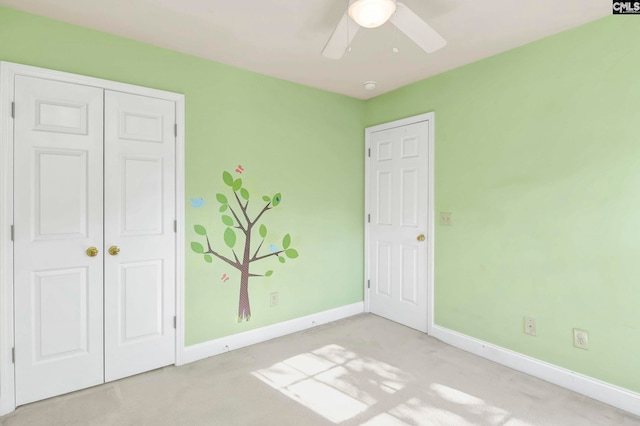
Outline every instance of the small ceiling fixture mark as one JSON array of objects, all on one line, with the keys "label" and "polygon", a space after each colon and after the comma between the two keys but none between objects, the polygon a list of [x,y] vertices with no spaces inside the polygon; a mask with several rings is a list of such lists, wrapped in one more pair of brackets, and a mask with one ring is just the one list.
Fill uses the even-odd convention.
[{"label": "small ceiling fixture mark", "polygon": [[375,81],[367,81],[363,83],[365,90],[370,91],[375,90],[377,86],[377,82]]}]

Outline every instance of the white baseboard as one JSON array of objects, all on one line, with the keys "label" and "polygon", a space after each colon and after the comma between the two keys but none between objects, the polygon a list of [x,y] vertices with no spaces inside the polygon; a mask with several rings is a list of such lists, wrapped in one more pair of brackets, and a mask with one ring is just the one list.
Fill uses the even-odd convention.
[{"label": "white baseboard", "polygon": [[221,338],[190,346],[184,348],[183,357],[184,364],[196,361],[236,349],[265,341],[314,327],[315,326],[338,320],[364,312],[364,302],[356,303],[298,318]]},{"label": "white baseboard", "polygon": [[560,386],[631,413],[640,416],[640,394],[564,368],[503,348],[434,324],[431,328],[431,336],[453,346],[511,368]]}]

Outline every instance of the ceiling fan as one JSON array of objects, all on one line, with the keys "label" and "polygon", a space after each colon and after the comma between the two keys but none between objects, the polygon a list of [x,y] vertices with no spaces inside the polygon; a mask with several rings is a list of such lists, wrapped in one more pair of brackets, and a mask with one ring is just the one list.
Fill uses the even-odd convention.
[{"label": "ceiling fan", "polygon": [[350,4],[322,51],[322,55],[331,59],[340,59],[347,50],[356,34],[361,27],[370,28],[375,28],[389,21],[421,48],[428,53],[432,53],[446,45],[446,40],[432,28],[421,18],[404,4],[393,0],[350,0]]}]

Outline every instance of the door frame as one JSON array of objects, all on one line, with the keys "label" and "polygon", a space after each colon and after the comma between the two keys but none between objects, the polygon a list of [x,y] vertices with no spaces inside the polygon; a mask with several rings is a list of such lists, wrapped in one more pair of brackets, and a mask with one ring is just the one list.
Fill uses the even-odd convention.
[{"label": "door frame", "polygon": [[365,128],[365,203],[364,222],[365,226],[364,235],[364,281],[363,285],[364,293],[364,304],[365,312],[371,312],[370,305],[370,289],[368,284],[370,280],[369,266],[370,262],[370,252],[369,248],[370,236],[370,225],[368,217],[372,210],[370,204],[370,163],[371,135],[376,132],[423,122],[429,122],[428,159],[428,176],[427,223],[427,304],[427,334],[431,334],[434,323],[434,250],[435,210],[434,199],[435,173],[434,169],[435,161],[435,112],[430,112]]},{"label": "door frame", "polygon": [[[12,117],[12,103],[14,99],[14,80],[16,75],[20,75],[77,84],[167,100],[175,102],[177,127],[175,160],[176,164],[176,220],[179,225],[185,224],[184,192],[185,170],[184,162],[185,108],[185,98],[182,94],[80,75],[46,69],[8,62],[0,61],[0,416],[15,410],[15,373],[12,353],[14,346],[13,244],[12,237],[14,187],[13,186],[13,147],[14,121]],[[176,338],[175,347],[176,365],[184,364],[184,250],[185,233],[184,226],[176,226]]]}]

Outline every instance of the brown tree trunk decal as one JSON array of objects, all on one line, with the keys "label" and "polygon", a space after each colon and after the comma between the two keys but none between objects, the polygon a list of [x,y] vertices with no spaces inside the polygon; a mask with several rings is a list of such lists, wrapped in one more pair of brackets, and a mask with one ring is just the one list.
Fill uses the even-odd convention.
[{"label": "brown tree trunk decal", "polygon": [[[251,312],[249,294],[249,286],[250,278],[254,277],[271,276],[274,272],[270,269],[262,274],[253,274],[250,270],[251,264],[276,256],[281,263],[286,263],[286,258],[293,259],[298,257],[298,251],[290,247],[292,239],[288,233],[282,240],[282,249],[278,249],[273,243],[269,245],[270,253],[261,254],[268,232],[265,225],[259,225],[258,232],[261,240],[258,246],[252,254],[252,234],[256,225],[266,212],[279,205],[281,201],[281,194],[277,193],[273,197],[263,196],[262,199],[265,204],[252,219],[249,212],[249,205],[250,195],[247,189],[243,187],[241,179],[234,179],[231,173],[224,171],[222,177],[225,184],[231,189],[233,198],[233,207],[225,195],[220,193],[216,194],[216,198],[220,205],[221,220],[226,227],[223,234],[224,242],[230,250],[233,257],[224,255],[213,248],[205,227],[201,225],[194,225],[195,233],[205,237],[206,248],[200,242],[192,242],[191,247],[194,252],[202,255],[206,263],[213,263],[213,256],[241,272],[238,312],[238,322],[251,319]],[[238,257],[236,250],[238,234],[245,239],[241,250],[242,260]],[[236,172],[240,173],[244,170],[239,166]]]},{"label": "brown tree trunk decal", "polygon": [[251,316],[251,311],[248,292],[248,287],[249,277],[248,272],[241,272],[240,293],[239,297],[238,318],[239,322],[244,319],[249,320]]}]

